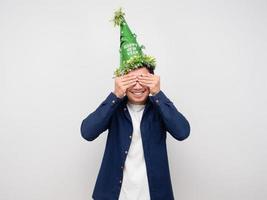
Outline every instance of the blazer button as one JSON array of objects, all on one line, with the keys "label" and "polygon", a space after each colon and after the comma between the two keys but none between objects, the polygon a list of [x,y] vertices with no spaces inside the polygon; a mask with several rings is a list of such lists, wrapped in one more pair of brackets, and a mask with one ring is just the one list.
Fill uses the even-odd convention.
[{"label": "blazer button", "polygon": [[121,183],[122,183],[122,180],[118,181]]},{"label": "blazer button", "polygon": [[125,154],[129,153],[127,152],[129,151],[125,151]]},{"label": "blazer button", "polygon": [[130,140],[132,137],[130,134],[129,136]]},{"label": "blazer button", "polygon": [[156,103],[159,103],[159,101],[160,100],[156,99]]},{"label": "blazer button", "polygon": [[125,107],[124,110],[125,111],[128,109]]},{"label": "blazer button", "polygon": [[114,105],[115,101],[115,100],[113,100],[112,102]]},{"label": "blazer button", "polygon": [[122,169],[125,167],[121,166],[121,170]]}]

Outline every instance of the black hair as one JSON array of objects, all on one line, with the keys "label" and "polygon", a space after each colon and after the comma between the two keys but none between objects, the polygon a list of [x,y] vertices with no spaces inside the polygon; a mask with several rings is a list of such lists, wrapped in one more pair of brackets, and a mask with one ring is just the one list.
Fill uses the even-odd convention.
[{"label": "black hair", "polygon": [[143,66],[146,67],[149,72],[149,73],[154,74],[154,69],[152,69],[152,68],[145,65]]}]

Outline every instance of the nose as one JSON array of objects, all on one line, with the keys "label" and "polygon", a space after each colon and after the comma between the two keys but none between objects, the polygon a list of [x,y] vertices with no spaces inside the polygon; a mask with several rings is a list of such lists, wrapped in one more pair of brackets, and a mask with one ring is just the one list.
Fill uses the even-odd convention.
[{"label": "nose", "polygon": [[143,88],[141,84],[137,81],[133,88],[138,89],[142,89]]}]

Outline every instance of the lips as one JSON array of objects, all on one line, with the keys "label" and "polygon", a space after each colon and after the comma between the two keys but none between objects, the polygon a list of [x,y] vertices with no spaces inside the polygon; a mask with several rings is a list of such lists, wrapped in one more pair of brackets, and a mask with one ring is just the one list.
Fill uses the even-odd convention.
[{"label": "lips", "polygon": [[145,91],[137,91],[135,92],[130,92],[133,94],[138,97],[138,96],[142,96]]}]

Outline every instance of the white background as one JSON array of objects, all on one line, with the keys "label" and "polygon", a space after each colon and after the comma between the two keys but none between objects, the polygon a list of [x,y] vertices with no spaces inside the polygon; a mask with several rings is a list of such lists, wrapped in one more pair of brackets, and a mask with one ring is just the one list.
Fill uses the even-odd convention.
[{"label": "white background", "polygon": [[138,41],[146,47],[145,53],[155,56],[158,64],[155,73],[161,76],[161,89],[174,103],[179,111],[184,114],[191,124],[191,136],[181,143],[168,135],[167,140],[171,175],[175,199],[188,200],[265,200],[267,196],[267,150],[266,146],[267,98],[266,68],[267,62],[267,3],[263,0],[218,0],[144,1],[138,0],[132,1],[44,0],[40,1],[32,0],[17,1],[13,0],[1,0],[0,5],[0,157],[0,200],[46,200],[50,199],[69,200],[83,200],[90,199],[103,155],[107,132],[105,132],[92,142],[85,141],[80,134],[80,122],[99,105],[113,89],[113,72],[119,64],[119,30],[109,21],[113,16],[113,12],[122,5],[126,14],[126,19],[133,32],[137,34]]}]

